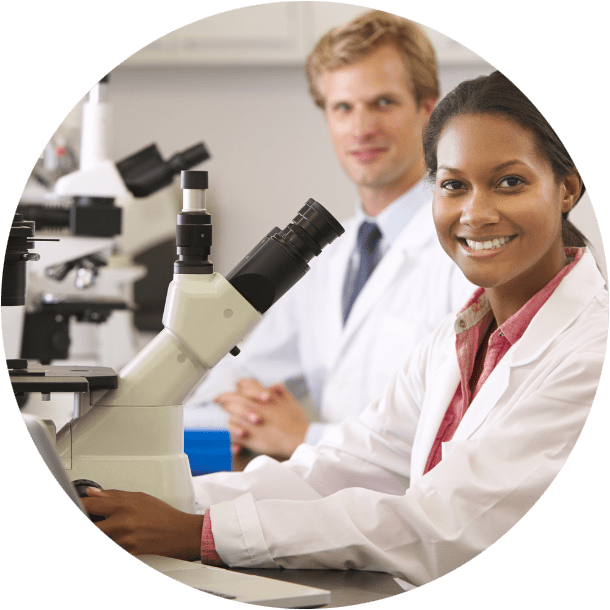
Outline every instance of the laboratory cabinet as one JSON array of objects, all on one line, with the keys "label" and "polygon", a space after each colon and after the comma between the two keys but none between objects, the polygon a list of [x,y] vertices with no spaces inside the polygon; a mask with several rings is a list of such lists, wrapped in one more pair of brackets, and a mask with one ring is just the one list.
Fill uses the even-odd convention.
[{"label": "laboratory cabinet", "polygon": [[[133,67],[239,65],[291,65],[302,64],[318,39],[331,28],[344,22],[365,11],[366,7],[347,4],[324,2],[279,2],[246,7],[216,14],[169,33],[145,47],[124,62],[123,67]],[[449,38],[429,28],[425,27],[436,49],[439,65],[484,63],[480,57]]]}]

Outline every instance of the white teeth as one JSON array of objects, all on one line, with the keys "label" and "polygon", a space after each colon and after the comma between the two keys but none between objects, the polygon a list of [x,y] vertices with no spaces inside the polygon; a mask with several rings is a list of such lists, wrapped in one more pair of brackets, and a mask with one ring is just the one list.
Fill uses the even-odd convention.
[{"label": "white teeth", "polygon": [[497,238],[490,241],[477,241],[466,239],[465,240],[469,248],[473,250],[482,250],[497,249],[505,244],[510,241],[510,237],[503,237],[501,238]]}]

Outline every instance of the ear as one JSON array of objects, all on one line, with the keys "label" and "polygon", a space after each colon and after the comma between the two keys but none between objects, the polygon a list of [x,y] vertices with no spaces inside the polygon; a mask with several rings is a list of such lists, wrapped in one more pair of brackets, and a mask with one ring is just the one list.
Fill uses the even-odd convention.
[{"label": "ear", "polygon": [[578,200],[583,187],[583,182],[579,174],[575,171],[564,178],[561,183],[562,195],[562,213],[570,212]]},{"label": "ear", "polygon": [[424,110],[427,115],[428,120],[437,103],[439,99],[435,98],[427,98],[422,100],[420,104],[420,108]]}]

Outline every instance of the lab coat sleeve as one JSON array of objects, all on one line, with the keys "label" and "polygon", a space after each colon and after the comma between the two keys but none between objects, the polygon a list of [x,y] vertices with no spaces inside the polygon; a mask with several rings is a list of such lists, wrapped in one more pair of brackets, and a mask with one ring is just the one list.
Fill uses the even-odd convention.
[{"label": "lab coat sleeve", "polygon": [[304,440],[304,442],[314,446],[326,435],[330,433],[337,428],[338,424],[319,422],[313,422],[309,424]]},{"label": "lab coat sleeve", "polygon": [[233,500],[247,492],[255,501],[267,499],[305,500],[318,499],[335,493],[347,487],[365,486],[388,494],[402,494],[407,487],[412,444],[418,418],[421,399],[410,390],[415,384],[390,384],[389,400],[401,404],[409,403],[410,407],[401,409],[401,424],[397,427],[385,408],[386,397],[375,401],[367,408],[368,416],[351,418],[336,426],[315,446],[305,443],[299,446],[289,460],[280,463],[267,456],[259,456],[249,463],[243,472],[221,472],[193,478],[198,513],[218,503]]},{"label": "lab coat sleeve", "polygon": [[[325,459],[311,460],[303,472],[303,464],[294,463],[290,469],[296,483],[294,496],[286,489],[280,499],[259,499],[252,494],[211,506],[212,526],[218,552],[227,565],[316,569],[358,569],[385,572],[419,585],[447,573],[477,555],[510,529],[532,506],[558,473],[579,435],[593,399],[601,371],[604,341],[594,338],[558,362],[526,372],[527,383],[489,414],[488,419],[471,438],[450,444],[441,463],[404,492],[400,492],[400,469],[408,470],[410,438],[400,439],[405,421],[408,436],[410,418],[416,415],[418,399],[417,371],[403,370],[381,401],[371,406],[363,415],[340,426],[344,450],[319,446],[317,452]],[[337,486],[359,481],[360,487],[348,487],[329,494],[323,478],[341,472]],[[317,485],[320,497],[303,498],[302,487],[306,479]],[[269,469],[268,474],[279,479],[290,486],[289,478]]]}]

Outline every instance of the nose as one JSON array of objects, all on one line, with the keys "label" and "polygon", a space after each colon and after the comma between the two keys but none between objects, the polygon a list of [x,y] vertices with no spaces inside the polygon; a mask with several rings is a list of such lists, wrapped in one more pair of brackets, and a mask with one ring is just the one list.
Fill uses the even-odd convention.
[{"label": "nose", "polygon": [[493,196],[475,190],[463,199],[460,221],[461,224],[474,228],[480,228],[484,226],[497,223],[500,219],[500,215],[494,200]]},{"label": "nose", "polygon": [[352,126],[351,130],[353,136],[360,140],[366,139],[374,135],[377,130],[377,120],[375,114],[369,108],[364,105],[360,106],[357,106],[352,114]]}]

